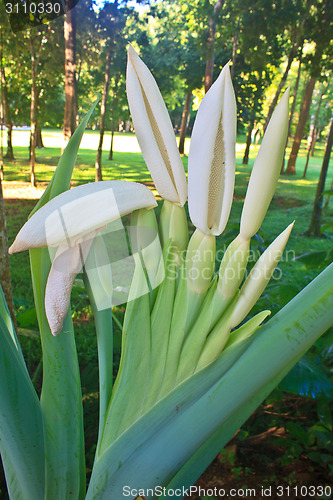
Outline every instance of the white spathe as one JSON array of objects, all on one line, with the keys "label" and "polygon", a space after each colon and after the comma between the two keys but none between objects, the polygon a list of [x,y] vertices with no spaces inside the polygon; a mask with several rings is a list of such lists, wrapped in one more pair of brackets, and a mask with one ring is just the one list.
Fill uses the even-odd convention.
[{"label": "white spathe", "polygon": [[154,196],[148,187],[141,184],[125,181],[105,181],[103,182],[86,184],[67,191],[54,198],[38,210],[26,223],[21,229],[9,251],[11,253],[38,247],[58,247],[49,274],[45,292],[45,310],[52,334],[56,335],[61,331],[64,319],[68,311],[71,290],[75,277],[81,270],[87,257],[94,236],[109,223],[124,215],[141,208],[154,208],[157,204]]},{"label": "white spathe", "polygon": [[132,118],[136,134],[143,156],[159,194],[166,199],[183,207],[187,199],[187,189],[186,176],[177,146],[172,124],[166,107],[155,80],[150,71],[130,45],[128,49],[128,58],[126,82],[127,95]]},{"label": "white spathe", "polygon": [[188,164],[189,202],[189,209],[191,220],[196,227],[206,234],[218,235],[222,233],[228,220],[232,203],[235,177],[236,112],[236,102],[229,69],[229,63],[222,70],[218,78],[204,97],[200,105],[194,125],[192,134]]},{"label": "white spathe", "polygon": [[145,186],[141,184],[127,181],[104,181],[96,183],[90,183],[76,187],[57,196],[39,209],[23,226],[9,250],[10,254],[32,248],[65,245],[70,246],[76,244],[85,235],[104,226],[108,223],[139,208],[152,208],[156,206],[156,201],[151,191]]},{"label": "white spathe", "polygon": [[243,239],[250,239],[259,229],[261,225],[269,206],[276,188],[281,169],[287,137],[289,117],[289,99],[290,89],[288,88],[275,109],[273,114],[270,120],[252,170],[243,207],[241,219],[240,232]]},{"label": "white spathe", "polygon": [[293,222],[275,239],[260,257],[250,272],[240,291],[238,299],[233,312],[232,323],[232,328],[240,324],[255,304],[265,289],[281,257],[288,240],[294,224]]}]

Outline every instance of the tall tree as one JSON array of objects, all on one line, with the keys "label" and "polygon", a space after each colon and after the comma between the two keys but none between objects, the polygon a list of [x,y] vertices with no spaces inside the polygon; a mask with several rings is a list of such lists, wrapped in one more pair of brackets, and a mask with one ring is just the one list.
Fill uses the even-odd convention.
[{"label": "tall tree", "polygon": [[300,44],[303,45],[303,42],[300,42],[301,35],[301,31],[299,28],[296,32],[295,39],[289,52],[286,68],[285,69],[278,86],[273,99],[270,104],[266,119],[264,126],[264,132],[267,127],[274,110],[276,106],[283,87],[286,81],[293,61],[297,53]]},{"label": "tall tree", "polygon": [[44,41],[44,35],[40,35],[39,33],[32,35],[28,32],[28,38],[30,47],[31,63],[31,95],[30,118],[31,127],[30,142],[30,181],[32,186],[36,186],[35,169],[36,156],[35,152],[36,144],[37,110],[38,102],[37,73],[41,52]]},{"label": "tall tree", "polygon": [[304,30],[309,40],[315,43],[315,50],[307,56],[307,62],[310,78],[307,84],[305,94],[300,113],[293,144],[286,171],[287,174],[294,175],[296,172],[296,161],[308,116],[313,92],[316,80],[321,78],[321,74],[331,66],[332,55],[331,53],[332,47],[331,42],[333,10],[333,4],[331,0],[311,0],[311,13],[306,20]]},{"label": "tall tree", "polygon": [[10,313],[15,326],[16,326],[16,321],[15,317],[13,299],[11,283],[9,258],[8,251],[8,247],[7,228],[6,223],[5,210],[2,187],[1,178],[0,181],[0,281],[2,289],[3,290]]},{"label": "tall tree", "polygon": [[298,122],[294,139],[285,174],[296,175],[296,161],[304,131],[309,112],[312,96],[316,81],[316,77],[311,77],[308,81],[306,87],[304,97],[301,108]]},{"label": "tall tree", "polygon": [[66,9],[67,13],[64,17],[64,29],[65,51],[65,99],[64,122],[63,128],[64,144],[68,142],[76,127],[77,96],[76,93],[76,69],[75,65],[76,51],[76,7],[72,8],[72,0],[66,0]]},{"label": "tall tree", "polygon": [[184,154],[184,148],[187,128],[188,124],[188,120],[190,111],[192,96],[192,91],[189,87],[185,95],[185,101],[183,110],[182,115],[181,124],[179,134],[179,152],[180,154]]},{"label": "tall tree", "polygon": [[95,164],[95,181],[102,181],[102,153],[103,141],[105,129],[106,107],[109,91],[110,75],[111,61],[113,46],[111,40],[108,45],[109,45],[107,52],[105,68],[104,79],[104,85],[102,99],[101,103],[100,120],[100,133],[96,159]]},{"label": "tall tree", "polygon": [[215,40],[216,34],[216,27],[219,15],[221,11],[224,4],[224,0],[217,0],[215,4],[212,12],[208,20],[206,56],[205,82],[205,92],[207,92],[213,83],[214,63]]},{"label": "tall tree", "polygon": [[315,136],[317,124],[319,116],[322,100],[325,90],[325,86],[322,86],[321,89],[318,89],[318,94],[317,105],[316,110],[311,118],[311,120],[308,141],[308,148],[306,161],[303,173],[303,178],[307,177],[306,176],[311,151]]},{"label": "tall tree", "polygon": [[7,147],[6,158],[10,160],[14,160],[14,155],[12,143],[12,134],[13,122],[12,122],[10,109],[8,97],[7,84],[5,73],[5,69],[3,66],[1,61],[0,71],[1,75],[1,96],[2,106],[4,118],[4,122],[6,126],[7,143]]},{"label": "tall tree", "polygon": [[333,115],[330,122],[329,131],[326,144],[325,152],[320,175],[317,187],[313,209],[313,210],[309,227],[305,234],[310,235],[312,234],[317,237],[321,236],[321,219],[322,215],[323,195],[325,189],[325,185],[333,143]]},{"label": "tall tree", "polygon": [[[109,92],[110,80],[110,76],[112,57],[117,49],[124,49],[123,43],[120,39],[124,27],[126,18],[126,14],[122,9],[118,9],[118,0],[117,0],[112,4],[106,4],[100,13],[99,17],[102,29],[107,35],[107,40],[105,44],[106,57],[103,92],[101,105],[100,118],[100,134],[95,166],[95,181],[102,181],[102,151],[105,128],[106,116],[106,109]],[[115,43],[119,40],[119,44]]]}]

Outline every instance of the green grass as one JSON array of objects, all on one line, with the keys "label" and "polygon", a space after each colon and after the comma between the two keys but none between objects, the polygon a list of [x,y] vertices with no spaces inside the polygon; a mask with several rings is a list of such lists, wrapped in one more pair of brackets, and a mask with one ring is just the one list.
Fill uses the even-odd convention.
[{"label": "green grass", "polygon": [[[306,179],[302,178],[306,154],[305,149],[301,149],[296,166],[297,175],[293,176],[281,176],[270,208],[262,226],[262,234],[266,247],[292,220],[296,221],[288,246],[290,256],[292,251],[296,255],[315,250],[329,249],[332,240],[310,238],[301,236],[308,226],[311,214],[315,192],[321,167],[324,145],[320,144],[314,157],[310,161]],[[103,176],[105,180],[121,179],[144,182],[152,186],[151,178],[143,159],[136,139],[133,134],[116,133],[114,140],[114,161],[108,161],[108,153],[110,145],[110,132],[105,135],[103,154]],[[5,161],[5,185],[17,182],[29,182],[30,170],[28,156],[29,131],[15,131],[13,138],[15,161],[11,162]],[[62,139],[62,132],[54,130],[43,131],[43,138],[45,149],[37,150],[37,159],[36,174],[37,182],[45,183],[50,180],[60,155],[60,146]],[[241,164],[245,145],[239,142],[236,148],[237,154],[236,181],[234,201],[229,222],[224,234],[239,221],[247,184],[258,146],[251,146],[249,165],[245,166]],[[73,176],[73,185],[94,181],[94,166],[99,136],[97,132],[89,131],[84,134]],[[15,295],[30,300],[32,294],[29,279],[27,253],[12,257],[12,276]],[[31,200],[11,200],[5,202],[8,213],[8,228],[10,244],[35,203]],[[299,269],[299,265],[289,261],[282,263],[283,272],[302,287],[316,272],[312,270],[305,275]],[[323,224],[331,222],[333,213],[333,196],[323,216]],[[218,246],[223,248],[228,241],[223,235],[218,240]],[[332,181],[332,171],[330,169],[326,185],[328,189]],[[186,140],[185,152],[188,153],[190,140]],[[183,156],[183,162],[187,171],[187,156]]]}]

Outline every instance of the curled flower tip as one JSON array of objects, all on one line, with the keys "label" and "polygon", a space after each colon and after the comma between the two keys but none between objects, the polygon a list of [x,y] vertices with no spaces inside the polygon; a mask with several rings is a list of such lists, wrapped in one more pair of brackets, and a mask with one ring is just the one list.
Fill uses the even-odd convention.
[{"label": "curled flower tip", "polygon": [[126,82],[127,95],[132,118],[136,134],[143,156],[159,194],[165,199],[182,206],[186,203],[187,196],[187,187],[185,171],[179,153],[171,121],[166,107],[155,80],[150,71],[130,45],[128,49],[128,58]]},{"label": "curled flower tip", "polygon": [[257,301],[266,287],[271,278],[276,267],[282,255],[288,240],[294,224],[293,222],[276,238],[260,257],[251,271],[241,289],[233,314],[232,323],[232,327],[237,326],[245,318]]},{"label": "curled flower tip", "polygon": [[158,205],[150,189],[141,184],[125,181],[106,181],[98,183],[91,183],[76,187],[57,196],[43,206],[27,221],[19,232],[13,244],[9,250],[9,254],[29,249],[49,246],[54,247],[61,245],[73,246],[86,235],[103,227],[110,222],[139,208],[152,208]]},{"label": "curled flower tip", "polygon": [[144,208],[151,208],[156,206],[156,201],[151,191],[145,185],[124,181],[103,181],[105,182],[87,184],[71,189],[52,199],[37,211],[32,216],[21,229],[9,251],[12,253],[32,248],[43,247],[58,247],[57,251],[50,270],[45,292],[45,310],[52,334],[56,335],[60,332],[63,322],[68,310],[71,290],[75,277],[82,267],[88,254],[90,246],[96,234],[109,223],[137,209]]},{"label": "curled flower tip", "polygon": [[236,114],[236,102],[230,75],[229,65],[226,65],[218,78],[204,97],[200,105],[194,125],[191,140],[188,167],[189,189],[189,210],[191,219],[194,225],[203,232],[207,234],[219,235],[223,232],[229,217],[233,196],[235,173]]},{"label": "curled flower tip", "polygon": [[245,239],[250,239],[259,229],[267,211],[273,196],[279,177],[287,138],[289,115],[289,98],[290,88],[288,88],[278,104],[272,116],[267,128],[260,148],[252,170],[243,207],[241,219],[240,232],[241,236]]}]

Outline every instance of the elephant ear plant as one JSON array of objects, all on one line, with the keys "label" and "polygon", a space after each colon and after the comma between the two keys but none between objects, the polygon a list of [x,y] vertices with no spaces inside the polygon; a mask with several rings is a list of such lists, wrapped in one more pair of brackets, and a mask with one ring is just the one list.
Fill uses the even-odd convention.
[{"label": "elephant ear plant", "polygon": [[[168,113],[154,79],[133,48],[128,48],[127,93],[136,134],[145,160],[159,193],[164,199],[158,222],[154,214],[155,198],[146,186],[124,181],[110,181],[83,185],[69,190],[70,180],[81,138],[92,108],[70,141],[47,189],[10,249],[10,253],[30,249],[31,271],[43,353],[43,383],[40,400],[32,386],[18,340],[2,294],[0,298],[0,448],[10,497],[15,500],[116,499],[125,498],[181,498],[235,432],[321,334],[333,324],[333,268],[332,264],[276,315],[262,325],[271,311],[263,311],[250,319],[246,318],[268,283],[281,256],[293,226],[292,222],[269,246],[248,273],[247,266],[251,239],[259,229],[274,193],[285,146],[288,123],[288,90],[279,102],[268,126],[252,171],[242,211],[239,234],[226,250],[219,267],[215,272],[215,241],[227,224],[232,202],[235,176],[236,108],[228,64],[202,101],[194,124],[188,164],[188,186]],[[100,396],[99,432],[95,458],[88,488],[86,482],[81,388],[78,362],[70,313],[70,294],[74,278],[81,271],[94,313],[98,347]],[[113,384],[112,305],[127,300],[123,329],[121,361],[116,379]],[[115,262],[109,245],[125,235],[120,217],[130,213],[132,220],[124,241],[131,241],[132,255]],[[130,268],[131,283],[127,298],[120,298],[116,279],[118,270],[122,279]],[[189,240],[185,205],[188,196],[189,215],[196,228]]]}]

